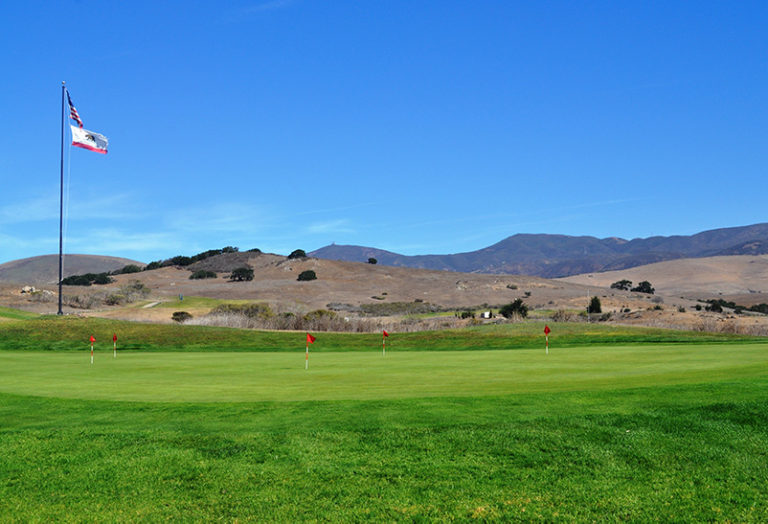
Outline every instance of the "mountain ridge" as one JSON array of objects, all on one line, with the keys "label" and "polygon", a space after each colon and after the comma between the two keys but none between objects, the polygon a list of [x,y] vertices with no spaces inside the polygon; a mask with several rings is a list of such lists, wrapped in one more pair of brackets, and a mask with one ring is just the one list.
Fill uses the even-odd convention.
[{"label": "mountain ridge", "polygon": [[699,258],[722,255],[752,255],[768,253],[768,222],[750,225],[715,229],[689,235],[655,236],[628,240],[617,237],[599,238],[592,236],[574,236],[554,234],[515,234],[487,247],[475,251],[443,255],[404,255],[372,247],[332,244],[307,253],[311,256],[325,259],[363,262],[372,257],[379,263],[392,266],[455,271],[467,273],[522,274],[547,278],[557,278],[580,274],[626,269],[642,265],[684,258]]}]

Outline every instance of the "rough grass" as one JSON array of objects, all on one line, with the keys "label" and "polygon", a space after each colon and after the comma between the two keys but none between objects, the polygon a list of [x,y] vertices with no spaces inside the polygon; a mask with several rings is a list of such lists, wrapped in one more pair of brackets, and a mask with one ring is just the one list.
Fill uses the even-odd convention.
[{"label": "rough grass", "polygon": [[22,310],[0,306],[0,319],[23,320],[32,319],[40,316],[35,313],[27,312]]},{"label": "rough grass", "polygon": [[[91,334],[96,338],[96,348],[110,348],[114,332],[118,335],[118,345],[122,350],[165,351],[291,351],[298,347],[304,348],[304,332],[259,331],[198,326],[148,324],[95,318],[45,316],[31,319],[4,323],[0,331],[0,349],[37,350],[80,350],[87,347]],[[400,351],[516,349],[543,348],[543,321],[499,325],[488,325],[461,329],[406,333],[392,332],[387,344]],[[551,323],[550,344],[553,348],[605,344],[690,343],[726,342],[730,341],[761,342],[766,338],[741,336],[736,334],[681,331],[663,329],[576,323]],[[314,352],[333,351],[378,351],[381,347],[381,334],[319,333],[317,341],[313,346]]]}]

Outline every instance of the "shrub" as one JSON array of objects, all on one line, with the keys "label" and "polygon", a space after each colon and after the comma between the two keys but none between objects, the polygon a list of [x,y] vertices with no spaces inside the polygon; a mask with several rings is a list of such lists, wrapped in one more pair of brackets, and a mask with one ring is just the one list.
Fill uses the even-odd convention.
[{"label": "shrub", "polygon": [[114,272],[114,274],[124,274],[137,273],[142,271],[142,270],[139,266],[132,264],[130,264],[125,266],[121,269]]},{"label": "shrub", "polygon": [[126,303],[131,303],[141,298],[148,296],[150,292],[150,289],[144,285],[141,281],[135,280],[120,287],[119,294],[123,296]]},{"label": "shrub", "polygon": [[524,318],[527,317],[528,311],[528,306],[523,303],[522,299],[518,299],[508,304],[501,307],[499,313],[506,318],[520,317]]},{"label": "shrub", "polygon": [[557,322],[571,322],[574,318],[574,313],[570,312],[565,309],[560,309],[551,314],[551,319]]},{"label": "shrub", "polygon": [[215,272],[207,270],[198,270],[190,275],[189,279],[200,279],[215,278],[218,276]]},{"label": "shrub", "polygon": [[301,272],[296,280],[301,281],[309,281],[317,279],[317,276],[314,270],[306,270],[302,272]]},{"label": "shrub", "polygon": [[86,309],[91,309],[95,304],[96,306],[97,299],[94,295],[78,295],[72,296],[64,295],[62,298],[63,303],[73,308]]},{"label": "shrub", "polygon": [[93,280],[94,285],[95,284],[102,285],[108,284],[114,282],[114,279],[113,279],[105,273],[99,273],[101,274],[97,274]]},{"label": "shrub", "polygon": [[652,286],[650,282],[646,281],[642,281],[635,287],[630,289],[633,292],[637,292],[650,294],[654,294],[655,290]]},{"label": "shrub", "polygon": [[622,279],[622,280],[615,282],[610,285],[610,288],[614,289],[625,290],[625,291],[630,290],[632,283],[630,280]]},{"label": "shrub", "polygon": [[373,265],[377,264],[377,259],[372,257],[370,257],[367,262],[369,263],[367,264],[373,264]]},{"label": "shrub", "polygon": [[457,312],[457,316],[462,319],[466,319],[470,318],[474,319],[475,318],[475,314],[473,311],[469,310],[463,310],[465,311]]},{"label": "shrub", "polygon": [[65,285],[89,286],[93,284],[98,284],[102,285],[111,283],[115,281],[106,272],[97,274],[91,273],[87,273],[83,275],[74,275],[62,279],[61,283]]},{"label": "shrub", "polygon": [[241,267],[232,271],[230,275],[230,281],[252,281],[254,277],[254,272],[252,268],[248,267]]},{"label": "shrub", "polygon": [[177,311],[172,314],[172,320],[179,323],[182,323],[194,317],[189,313],[185,311]]},{"label": "shrub", "polygon": [[177,256],[170,259],[169,264],[163,264],[167,265],[186,266],[192,264],[194,261],[192,257],[184,256]]},{"label": "shrub", "polygon": [[119,305],[125,302],[125,296],[118,293],[108,295],[104,300],[105,305]]},{"label": "shrub", "polygon": [[723,311],[722,307],[719,302],[715,301],[712,301],[707,307],[706,305],[706,310],[709,311],[713,312],[720,313]]},{"label": "shrub", "polygon": [[268,305],[257,303],[249,303],[247,304],[221,304],[215,307],[211,310],[210,314],[235,315],[241,315],[251,319],[267,319],[273,317],[274,313]]},{"label": "shrub", "polygon": [[143,269],[146,271],[158,269],[163,267],[162,262],[163,261],[152,261]]},{"label": "shrub", "polygon": [[307,258],[307,256],[304,250],[298,249],[294,251],[290,254],[289,254],[287,258],[290,259],[296,259]]},{"label": "shrub", "polygon": [[593,296],[591,299],[587,309],[588,313],[600,313],[602,312],[601,307],[601,303],[600,299],[596,296]]}]

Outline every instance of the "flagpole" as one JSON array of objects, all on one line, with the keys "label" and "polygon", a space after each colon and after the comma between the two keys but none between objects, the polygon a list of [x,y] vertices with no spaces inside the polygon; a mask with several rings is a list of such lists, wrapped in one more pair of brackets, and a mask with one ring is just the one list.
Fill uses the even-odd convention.
[{"label": "flagpole", "polygon": [[62,95],[61,118],[61,143],[60,166],[60,210],[59,233],[58,285],[58,310],[57,315],[63,315],[62,306],[63,255],[63,197],[64,171],[64,153],[65,121],[64,116],[65,92],[66,90],[65,81],[62,81]]}]

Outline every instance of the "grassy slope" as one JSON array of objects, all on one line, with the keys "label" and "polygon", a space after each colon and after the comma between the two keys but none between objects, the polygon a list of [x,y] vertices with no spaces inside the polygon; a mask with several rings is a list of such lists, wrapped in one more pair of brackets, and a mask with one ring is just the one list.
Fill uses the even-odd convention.
[{"label": "grassy slope", "polygon": [[0,394],[0,521],[50,520],[254,520],[265,521],[329,520],[333,521],[496,518],[506,520],[703,520],[765,521],[768,517],[764,486],[768,475],[768,406],[763,379],[604,392],[579,392],[486,397],[359,401],[224,404],[170,404],[46,399]]},{"label": "grassy slope", "polygon": [[0,306],[0,319],[21,320],[26,320],[36,318],[40,316],[34,313],[27,312],[22,310]]},{"label": "grassy slope", "polygon": [[[118,334],[120,349],[176,351],[290,351],[304,347],[304,334],[292,332],[270,332],[194,326],[146,324],[94,318],[46,316],[28,320],[5,323],[0,329],[0,349],[49,350],[79,350],[88,346],[89,336],[94,335],[97,341],[97,348],[111,347],[113,332]],[[467,329],[412,333],[393,333],[386,343],[394,350],[455,350],[539,348],[543,345],[543,322],[480,326]],[[732,335],[591,324],[550,323],[552,330],[549,341],[553,347],[566,347],[590,344],[677,343],[702,343],[736,341],[760,341],[764,339]],[[312,351],[378,351],[381,347],[381,334],[319,333]]]}]

